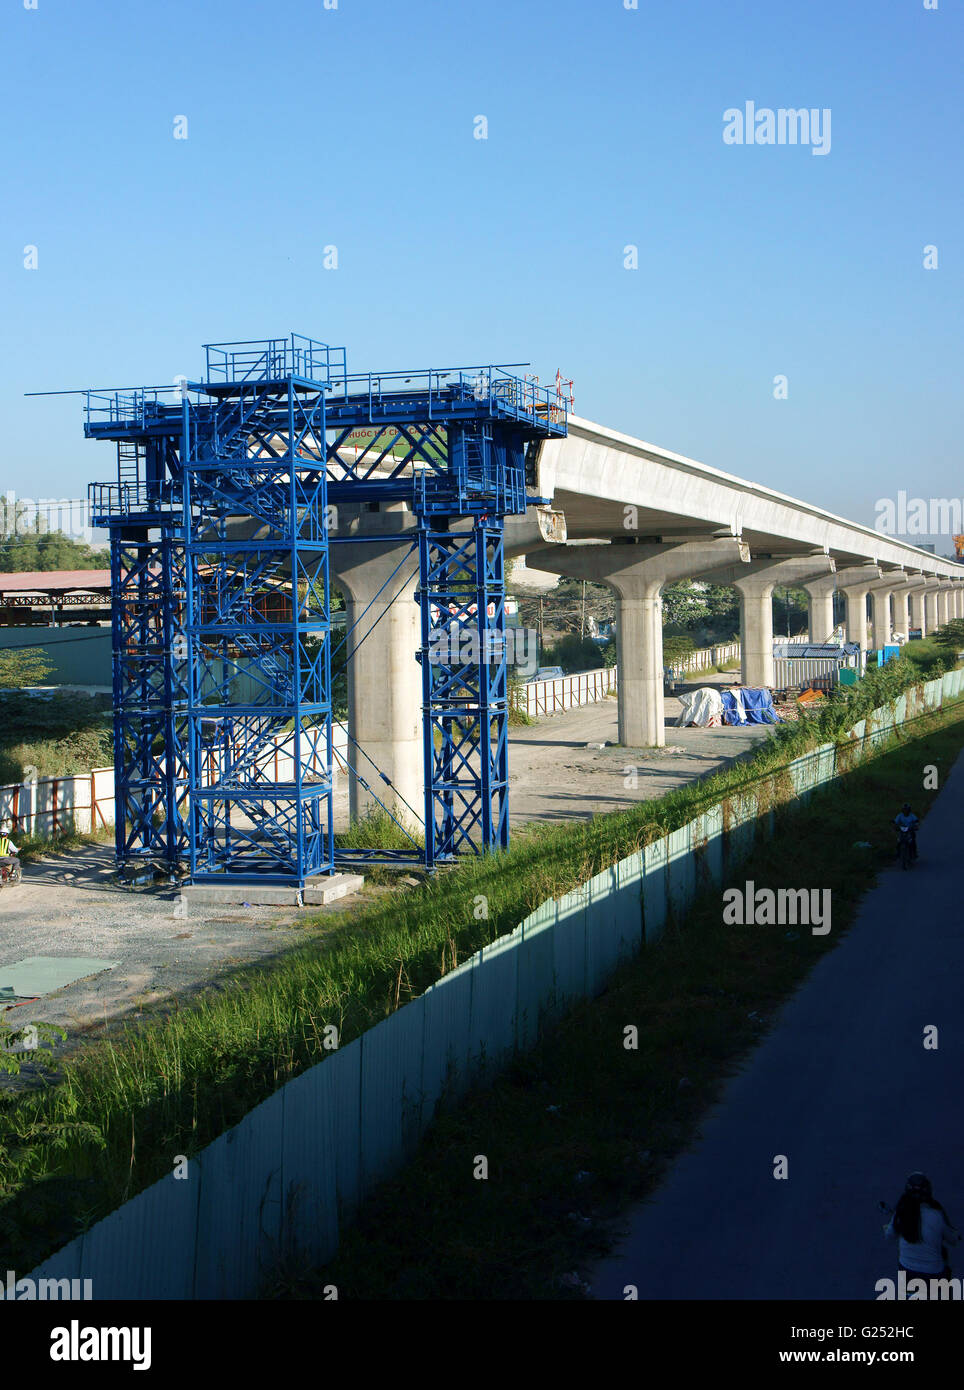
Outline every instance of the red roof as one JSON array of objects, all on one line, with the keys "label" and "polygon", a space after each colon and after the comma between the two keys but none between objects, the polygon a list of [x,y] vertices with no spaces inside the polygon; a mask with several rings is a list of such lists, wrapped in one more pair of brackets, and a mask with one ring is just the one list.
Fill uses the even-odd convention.
[{"label": "red roof", "polygon": [[0,592],[42,592],[84,590],[82,591],[103,590],[110,591],[111,574],[109,569],[90,569],[92,570],[32,572],[0,574]]}]

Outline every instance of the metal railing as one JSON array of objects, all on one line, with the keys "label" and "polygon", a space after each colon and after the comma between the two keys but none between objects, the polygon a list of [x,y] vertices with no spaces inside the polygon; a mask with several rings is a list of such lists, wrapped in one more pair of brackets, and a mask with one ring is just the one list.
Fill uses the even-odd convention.
[{"label": "metal railing", "polygon": [[282,380],[292,376],[299,377],[321,384],[328,384],[335,375],[344,380],[346,372],[346,352],[344,348],[335,348],[303,335],[293,334],[287,338],[206,344],[206,381],[229,383],[264,380]]},{"label": "metal railing", "polygon": [[567,404],[554,389],[537,385],[534,381],[515,376],[503,367],[490,365],[348,375],[332,381],[331,400],[336,407],[340,398],[368,397],[369,412],[389,410],[394,402],[407,403],[413,395],[427,400],[428,418],[447,413],[454,403],[472,401],[489,404],[491,414],[509,415],[565,427],[567,419]]},{"label": "metal railing", "polygon": [[181,510],[183,503],[180,485],[168,480],[159,484],[141,480],[136,482],[92,483],[88,485],[88,497],[91,518]]}]

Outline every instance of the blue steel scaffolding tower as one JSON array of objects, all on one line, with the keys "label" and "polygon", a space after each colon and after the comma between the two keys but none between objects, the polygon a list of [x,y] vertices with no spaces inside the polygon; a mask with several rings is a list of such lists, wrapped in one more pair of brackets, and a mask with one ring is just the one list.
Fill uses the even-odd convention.
[{"label": "blue steel scaffolding tower", "polygon": [[[526,452],[537,440],[566,434],[565,406],[548,390],[497,367],[347,376],[344,351],[294,334],[291,338],[207,346],[205,379],[178,387],[87,394],[86,435],[118,442],[117,482],[91,485],[93,522],[110,528],[114,603],[115,761],[118,863],[122,870],[139,860],[186,868],[194,881],[265,881],[297,884],[341,864],[420,862],[431,868],[462,854],[508,844],[504,517],[526,512]],[[332,735],[329,519],[341,504],[402,502],[416,514],[419,579],[423,705],[424,846],[407,851],[335,848],[332,830]],[[363,529],[339,542],[366,541]]]}]

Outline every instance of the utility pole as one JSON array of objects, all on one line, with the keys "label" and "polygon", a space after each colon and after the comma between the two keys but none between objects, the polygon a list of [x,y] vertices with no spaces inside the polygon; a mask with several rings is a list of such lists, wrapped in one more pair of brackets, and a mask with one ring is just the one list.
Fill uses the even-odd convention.
[{"label": "utility pole", "polygon": [[586,613],[586,586],[587,580],[582,580],[582,605],[581,618],[580,635],[581,639],[585,639]]}]

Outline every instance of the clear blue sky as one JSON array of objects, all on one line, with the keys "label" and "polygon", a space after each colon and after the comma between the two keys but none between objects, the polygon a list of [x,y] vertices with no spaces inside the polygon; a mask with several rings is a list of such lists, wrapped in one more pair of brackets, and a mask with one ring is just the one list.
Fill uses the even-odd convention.
[{"label": "clear blue sky", "polygon": [[[76,493],[113,470],[109,447],[83,442],[80,400],[24,401],[25,390],[163,382],[199,371],[201,342],[302,332],[346,347],[351,370],[526,360],[548,380],[558,367],[575,378],[576,412],[873,524],[875,499],[896,494],[962,496],[962,68],[964,29],[960,0],[926,11],[922,0],[640,0],[636,11],[617,0],[346,0],[330,11],[318,0],[37,0],[36,11],[5,0],[0,25],[3,52],[2,373],[5,425],[0,487],[31,496]],[[806,147],[724,145],[722,112],[750,100],[760,107],[831,108],[831,152],[821,158]],[[625,245],[639,246],[639,270],[623,269]],[[939,270],[922,268],[925,245],[938,246]],[[38,270],[23,269],[23,246],[38,246]],[[788,376],[788,400],[773,400],[773,377]],[[338,246],[339,269],[323,269],[323,247]],[[488,118],[488,140],[473,139],[475,116]],[[188,117],[188,139],[172,138],[177,115]]]}]

